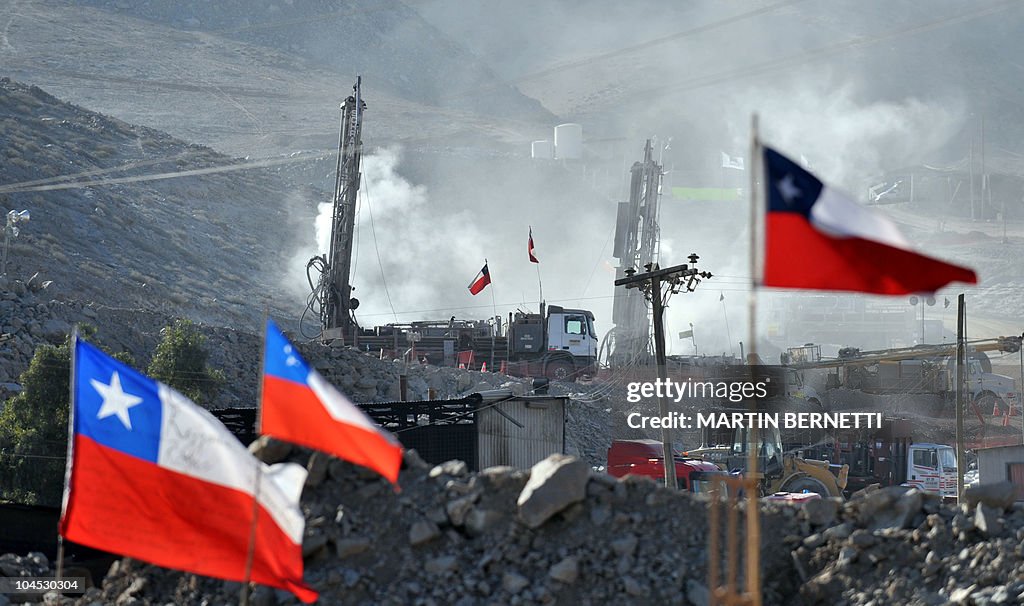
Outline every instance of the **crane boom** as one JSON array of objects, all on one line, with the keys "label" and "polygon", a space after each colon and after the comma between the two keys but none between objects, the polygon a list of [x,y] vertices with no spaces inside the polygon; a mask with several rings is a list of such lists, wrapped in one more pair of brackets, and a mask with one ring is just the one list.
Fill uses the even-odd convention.
[{"label": "crane boom", "polygon": [[[923,358],[954,356],[956,352],[956,343],[946,344],[924,345],[913,347],[866,351],[852,349],[840,352],[840,357],[832,359],[808,359],[804,356],[793,356],[793,354],[809,348],[805,347],[790,348],[791,362],[789,366],[798,370],[870,365],[880,362],[890,362]],[[977,352],[1000,351],[1011,353],[1021,351],[1021,336],[1011,336],[967,341],[967,352]]]}]

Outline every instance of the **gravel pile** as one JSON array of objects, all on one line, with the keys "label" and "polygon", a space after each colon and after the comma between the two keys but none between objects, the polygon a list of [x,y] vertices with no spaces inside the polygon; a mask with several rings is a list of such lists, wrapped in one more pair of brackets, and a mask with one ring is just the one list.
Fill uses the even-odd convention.
[{"label": "gravel pile", "polygon": [[[412,451],[407,452],[398,494],[374,473],[323,455],[264,439],[250,448],[266,462],[288,460],[306,465],[310,473],[304,495],[306,580],[320,592],[324,604],[571,604],[644,603],[696,605],[707,604],[707,500],[666,490],[645,478],[613,479],[574,457],[555,454],[526,471],[503,467],[472,473],[458,460],[430,467]],[[955,507],[912,489],[893,487],[855,496],[851,501],[819,500],[801,506],[762,503],[762,573],[765,605],[1018,604],[1024,599],[1024,509],[1012,504],[1012,492],[1005,483],[972,490],[966,505]],[[65,603],[139,605],[236,603],[241,585],[172,571],[126,559],[116,562],[100,585]],[[7,575],[46,574],[47,560],[34,553],[25,558],[0,556],[0,572]],[[252,603],[263,606],[298,603],[288,593],[259,586]]]},{"label": "gravel pile", "polygon": [[806,583],[799,592],[808,604],[878,605],[894,603],[932,605],[953,604],[1024,604],[1024,508],[1013,506],[1013,487],[1007,483],[969,489],[966,503],[960,507],[942,506],[937,497],[901,487],[883,489],[847,503],[834,515],[822,505],[813,506],[817,531],[803,539],[793,554],[794,562]]},{"label": "gravel pile", "polygon": [[[321,603],[356,604],[578,604],[633,603],[704,604],[707,533],[703,521],[705,502],[684,493],[672,493],[641,477],[620,481],[591,470],[587,464],[571,456],[555,455],[526,471],[499,467],[472,474],[458,461],[430,468],[409,452],[400,479],[402,493],[396,494],[382,479],[342,462],[295,450],[289,459],[306,463],[311,475],[302,502],[307,515],[306,578],[321,594]],[[237,599],[239,585],[172,572],[125,560],[115,565],[101,587],[90,591],[78,604],[228,603]],[[767,603],[780,604],[798,591],[798,580],[786,552],[766,549],[766,568],[783,571],[766,580]],[[766,509],[766,542],[778,543],[801,526],[795,509]],[[294,604],[291,595],[263,588],[257,591],[256,604]]]}]

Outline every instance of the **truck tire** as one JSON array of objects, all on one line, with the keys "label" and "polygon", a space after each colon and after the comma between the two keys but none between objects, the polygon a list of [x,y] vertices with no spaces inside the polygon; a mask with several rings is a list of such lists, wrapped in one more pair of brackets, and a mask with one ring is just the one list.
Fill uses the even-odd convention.
[{"label": "truck tire", "polygon": [[555,360],[548,363],[545,368],[545,374],[549,379],[563,381],[568,381],[574,379],[574,368],[572,364],[563,360]]},{"label": "truck tire", "polygon": [[823,498],[829,498],[831,495],[826,486],[819,480],[810,476],[802,476],[791,480],[782,486],[782,490],[786,492],[801,493],[805,491],[819,494]]}]

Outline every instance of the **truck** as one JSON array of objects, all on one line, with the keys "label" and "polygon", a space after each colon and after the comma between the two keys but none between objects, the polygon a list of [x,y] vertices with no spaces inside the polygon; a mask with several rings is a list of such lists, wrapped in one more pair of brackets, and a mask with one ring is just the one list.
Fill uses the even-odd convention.
[{"label": "truck", "polygon": [[850,470],[847,490],[852,493],[874,483],[883,486],[907,485],[946,498],[956,498],[957,468],[955,449],[949,445],[926,442],[915,442],[912,436],[915,425],[912,420],[885,418],[880,429],[841,432],[836,435],[832,453],[822,453],[834,460],[849,465]]},{"label": "truck", "polygon": [[365,352],[378,353],[382,357],[399,358],[445,366],[462,366],[479,369],[486,365],[492,371],[502,370],[512,376],[541,376],[559,380],[571,380],[583,375],[591,375],[596,372],[598,340],[592,311],[542,304],[540,314],[521,311],[509,314],[507,323],[502,323],[500,316],[487,320],[466,321],[453,318],[446,321],[428,321],[380,326],[369,329],[360,329],[353,335],[351,345]]},{"label": "truck", "polygon": [[[832,390],[845,389],[873,395],[907,394],[935,395],[939,409],[954,401],[956,391],[955,344],[928,345],[872,351],[865,351],[850,347],[841,349],[837,358],[827,359],[820,357],[820,346],[808,345],[790,348],[782,356],[782,363],[797,372],[792,376],[802,378],[804,372],[816,369],[828,369],[825,385],[828,397],[837,396]],[[1007,414],[1020,403],[1020,393],[1015,380],[1010,377],[993,373],[986,351],[1000,351],[1014,353],[1020,351],[1021,337],[998,337],[967,342],[966,386],[976,415],[995,409]]]},{"label": "truck", "polygon": [[[654,440],[644,439],[617,439],[612,442],[607,454],[607,473],[617,479],[629,474],[650,477],[663,483],[665,473],[662,443]],[[694,493],[710,493],[712,480],[715,475],[726,475],[715,464],[698,458],[687,457],[679,453],[674,456],[678,489]]]}]

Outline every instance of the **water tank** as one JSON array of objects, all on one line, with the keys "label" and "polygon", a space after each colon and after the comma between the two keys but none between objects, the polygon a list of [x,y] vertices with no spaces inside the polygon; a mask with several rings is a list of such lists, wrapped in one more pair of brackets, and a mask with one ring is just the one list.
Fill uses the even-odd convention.
[{"label": "water tank", "polygon": [[531,147],[531,157],[534,159],[538,159],[549,160],[554,159],[554,148],[552,142],[548,140],[541,140],[539,141],[533,141]]},{"label": "water tank", "polygon": [[567,123],[556,126],[554,130],[555,157],[558,159],[578,159],[582,158],[582,125],[574,123]]}]

